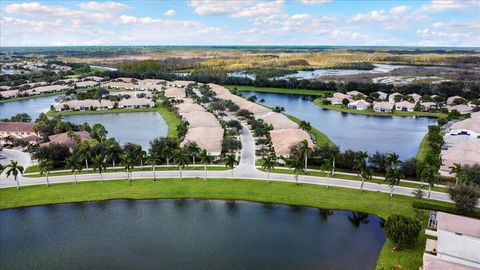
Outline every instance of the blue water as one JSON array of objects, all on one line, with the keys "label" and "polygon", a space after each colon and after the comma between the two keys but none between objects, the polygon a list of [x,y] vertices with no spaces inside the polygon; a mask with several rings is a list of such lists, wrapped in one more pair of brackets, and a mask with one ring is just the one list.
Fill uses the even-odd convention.
[{"label": "blue water", "polygon": [[0,211],[0,269],[49,269],[188,269],[231,270],[242,269],[328,269],[332,270],[345,269],[353,270],[374,269],[385,239],[380,218],[372,215],[364,215],[362,219],[355,218],[358,214],[347,211],[335,211],[312,208],[259,203],[206,200],[115,200],[102,202],[54,205]]},{"label": "blue water", "polygon": [[37,118],[40,113],[45,112],[49,112],[50,106],[56,104],[55,99],[59,96],[57,95],[53,96],[46,96],[29,99],[25,100],[8,102],[4,103],[0,103],[0,118],[8,118],[19,113],[27,113],[31,117],[33,121]]},{"label": "blue water", "polygon": [[366,151],[371,154],[378,150],[381,152],[395,152],[403,159],[415,157],[422,139],[428,130],[428,125],[436,124],[436,120],[432,118],[420,117],[386,117],[351,114],[322,109],[314,104],[311,97],[304,96],[254,92],[241,92],[246,97],[256,95],[259,100],[263,98],[266,106],[280,106],[285,108],[287,113],[306,121],[310,121],[311,125],[325,134],[336,144],[343,150],[348,149]]}]

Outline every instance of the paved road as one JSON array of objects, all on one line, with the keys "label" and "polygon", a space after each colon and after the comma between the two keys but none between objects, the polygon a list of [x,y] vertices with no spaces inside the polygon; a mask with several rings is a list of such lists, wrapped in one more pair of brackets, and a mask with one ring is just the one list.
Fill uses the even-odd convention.
[{"label": "paved road", "polygon": [[[267,173],[258,170],[255,166],[255,145],[252,135],[249,130],[244,127],[241,137],[242,144],[241,159],[240,164],[233,171],[233,176],[237,179],[267,180]],[[332,186],[356,189],[360,189],[360,181],[321,177],[317,176],[299,175],[299,182],[304,183],[320,185],[328,185]],[[18,178],[21,186],[30,185],[46,184],[45,177],[26,177],[22,176]],[[364,187],[365,190],[389,193],[389,185],[365,182]],[[293,175],[287,174],[270,173],[270,177],[271,181],[294,182]],[[208,171],[208,178],[231,178],[231,170],[223,171]],[[179,171],[156,171],[157,178],[179,178]],[[103,180],[111,180],[126,179],[126,174],[122,172],[114,173],[103,173]],[[76,177],[79,182],[92,181],[99,181],[99,175],[95,173],[90,174],[83,174]],[[68,175],[66,176],[53,176],[49,178],[51,183],[58,183],[73,182],[73,176]],[[183,171],[183,177],[188,178],[196,178],[203,179],[205,171],[199,170],[197,171]],[[446,193],[432,191],[431,196],[432,200],[452,202]],[[394,194],[413,196],[412,192],[416,189],[398,186],[394,188]],[[140,179],[153,178],[153,174],[152,171],[132,172],[133,179]],[[15,183],[12,177],[8,178],[3,177],[0,181],[0,188],[14,187]]]}]

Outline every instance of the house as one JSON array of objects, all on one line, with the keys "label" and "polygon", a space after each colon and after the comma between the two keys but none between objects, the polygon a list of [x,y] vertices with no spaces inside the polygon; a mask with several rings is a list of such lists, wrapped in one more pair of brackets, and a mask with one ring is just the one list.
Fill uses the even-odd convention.
[{"label": "house", "polygon": [[373,110],[376,112],[380,112],[385,113],[383,112],[391,113],[394,107],[394,103],[386,102],[374,102],[373,105]]},{"label": "house", "polygon": [[7,99],[9,98],[13,98],[17,97],[19,91],[17,90],[8,90],[6,91],[0,91],[0,97]]},{"label": "house", "polygon": [[26,92],[30,95],[40,94],[45,93],[50,93],[63,91],[67,90],[72,89],[72,87],[68,85],[46,85],[48,86],[44,86],[36,87],[32,89],[25,91]]},{"label": "house", "polygon": [[480,268],[480,220],[472,218],[440,212],[433,212],[430,216],[429,224],[431,229],[436,229],[436,231],[428,230],[432,235],[436,236],[436,240],[432,239],[427,239],[426,243],[425,252],[423,256],[423,263],[422,270],[471,270]]},{"label": "house", "polygon": [[207,151],[209,155],[216,156],[221,155],[222,149],[222,145],[224,133],[224,129],[220,127],[198,127],[194,128],[189,128],[185,136],[185,139],[181,142],[180,146],[183,147],[189,142],[193,142],[197,143],[198,147]]},{"label": "house", "polygon": [[396,96],[401,96],[399,97],[403,96],[399,93],[397,92],[395,93],[393,93],[388,96],[388,101],[392,103],[395,103],[396,102],[395,99]]},{"label": "house", "polygon": [[79,131],[77,132],[70,132],[72,133],[67,132],[58,134],[56,134],[49,136],[49,142],[43,143],[40,146],[44,147],[49,145],[55,143],[67,146],[72,149],[76,144],[85,142],[86,141],[92,140],[92,138],[88,132],[84,131]]},{"label": "house", "polygon": [[464,100],[462,97],[458,96],[451,96],[453,97],[449,97],[447,100],[447,105],[453,105],[455,100],[460,99],[460,100]]},{"label": "house", "polygon": [[315,146],[309,134],[304,130],[296,128],[298,129],[286,129],[272,130],[269,132],[274,150],[277,157],[284,156],[290,156],[291,148],[299,143],[304,140],[307,140],[309,147],[314,148]]},{"label": "house", "polygon": [[434,102],[421,102],[420,105],[421,106],[423,111],[429,111],[433,108],[435,108],[437,104]]},{"label": "house", "polygon": [[362,93],[358,91],[350,91],[346,93],[350,98],[359,97],[364,97],[366,96]]},{"label": "house", "polygon": [[384,92],[380,91],[378,91],[373,93],[377,94],[378,98],[378,100],[387,100],[388,98],[388,94]]},{"label": "house", "polygon": [[164,95],[167,97],[171,97],[176,98],[185,97],[186,95],[185,89],[184,88],[174,87],[170,87],[165,90]]},{"label": "house", "polygon": [[28,122],[0,122],[0,143],[5,145],[5,139],[10,137],[19,140],[25,140],[31,142],[36,142],[40,140],[39,134],[33,130],[34,123]]},{"label": "house", "polygon": [[480,163],[480,140],[476,139],[474,140],[467,140],[463,142],[459,142],[454,144],[449,148],[441,151],[441,158],[442,162],[439,173],[445,176],[450,176],[450,167],[455,163],[463,165],[471,165],[475,164]]},{"label": "house", "polygon": [[130,98],[126,99],[123,99],[119,101],[118,106],[120,108],[151,108],[155,106],[155,104],[151,99],[145,98]]},{"label": "house", "polygon": [[353,101],[348,104],[348,108],[356,110],[365,110],[369,108],[371,104],[371,103],[368,102],[362,99],[363,100],[359,100]]},{"label": "house", "polygon": [[84,88],[97,86],[100,83],[96,81],[79,81],[81,82],[76,82],[75,85],[77,88]]},{"label": "house", "polygon": [[473,109],[467,105],[463,104],[458,104],[460,105],[448,106],[447,107],[448,111],[450,112],[454,110],[458,111],[459,113],[463,115],[466,114],[471,113]]},{"label": "house", "polygon": [[326,99],[330,101],[332,105],[339,105],[343,104],[343,100],[346,99],[350,101],[351,101],[351,97],[348,95],[342,93],[336,92],[338,93],[334,93],[332,97]]},{"label": "house", "polygon": [[414,93],[412,94],[407,95],[412,98],[414,100],[414,104],[415,103],[419,102],[422,97],[421,95]]},{"label": "house", "polygon": [[480,134],[480,118],[468,118],[468,119],[458,122],[454,123],[449,129],[448,135],[464,135],[469,136],[475,138],[479,138]]},{"label": "house", "polygon": [[100,100],[102,101],[91,99],[87,99],[83,100],[72,100],[64,102],[62,102],[54,106],[55,111],[64,111],[77,110],[81,111],[90,110],[103,110],[112,109],[114,108],[114,104],[112,101],[108,100]]},{"label": "house", "polygon": [[97,76],[90,76],[83,78],[84,80],[93,81],[99,82],[103,80],[104,78]]},{"label": "house", "polygon": [[395,103],[395,109],[401,111],[407,111],[411,112],[414,111],[415,106],[416,105],[407,101],[403,101]]}]

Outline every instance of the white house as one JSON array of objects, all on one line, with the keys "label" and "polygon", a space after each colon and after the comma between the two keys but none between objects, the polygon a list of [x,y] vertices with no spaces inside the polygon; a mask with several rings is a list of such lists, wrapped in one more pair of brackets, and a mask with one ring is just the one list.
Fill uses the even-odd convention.
[{"label": "white house", "polygon": [[333,105],[339,105],[344,104],[341,102],[345,99],[349,99],[347,100],[351,101],[351,97],[348,95],[342,93],[336,92],[338,93],[334,93],[332,97],[326,99],[329,100],[332,104]]},{"label": "white house", "polygon": [[353,101],[348,104],[348,108],[356,110],[365,110],[369,108],[371,104],[368,102],[362,99],[362,100]]},{"label": "white house", "polygon": [[395,109],[401,111],[407,111],[411,112],[414,111],[415,106],[416,105],[407,101],[403,101],[395,103]]},{"label": "white house", "polygon": [[430,111],[431,109],[436,107],[436,103],[434,102],[421,102],[420,104],[422,108],[423,111]]},{"label": "white house", "polygon": [[408,95],[410,98],[411,96],[414,101],[414,103],[417,103],[422,97],[422,96],[416,93],[411,94]]},{"label": "white house", "polygon": [[388,113],[392,111],[394,107],[394,103],[386,102],[374,102],[373,105],[373,110],[376,112],[380,112],[384,113],[386,112]]},{"label": "white house", "polygon": [[447,100],[447,105],[453,105],[455,100],[458,99],[464,100],[462,97],[458,96],[451,96],[453,97],[449,97]]},{"label": "white house", "polygon": [[55,110],[58,111],[81,110],[79,111],[90,110],[102,110],[113,109],[114,105],[113,101],[107,100],[101,100],[101,102],[97,100],[91,99],[86,99],[84,100],[72,100],[64,102],[62,102],[54,106]]},{"label": "white house", "polygon": [[150,99],[144,98],[131,98],[127,99],[123,99],[119,101],[118,106],[120,108],[151,108],[155,106],[154,102]]},{"label": "white house", "polygon": [[479,138],[480,134],[480,118],[468,118],[468,119],[458,122],[455,123],[450,127],[448,135],[465,135],[470,136],[474,138]]},{"label": "white house", "polygon": [[448,106],[447,107],[448,111],[450,112],[454,110],[458,111],[461,115],[471,113],[473,109],[469,106],[464,104],[458,104],[460,105]]}]

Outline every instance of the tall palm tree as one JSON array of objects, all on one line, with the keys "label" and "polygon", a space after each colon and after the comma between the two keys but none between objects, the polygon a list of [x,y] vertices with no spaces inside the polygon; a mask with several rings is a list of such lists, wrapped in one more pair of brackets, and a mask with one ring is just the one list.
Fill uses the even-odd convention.
[{"label": "tall palm tree", "polygon": [[126,172],[127,177],[127,181],[131,183],[130,175],[130,171],[133,167],[133,160],[129,154],[125,154],[120,157],[120,161],[124,168]]},{"label": "tall palm tree", "polygon": [[93,164],[92,164],[94,172],[98,169],[101,181],[102,183],[103,181],[103,176],[102,172],[106,170],[107,166],[107,164],[103,155],[96,155],[93,160]]},{"label": "tall palm tree", "polygon": [[308,155],[312,152],[312,148],[309,145],[307,140],[302,140],[299,144],[299,149],[300,153],[304,156],[304,168],[305,174],[307,171],[307,165]]},{"label": "tall palm tree", "polygon": [[229,167],[231,172],[231,178],[232,182],[234,180],[233,175],[233,170],[235,166],[239,164],[239,162],[236,158],[235,155],[231,154],[227,156],[226,155],[225,162],[226,167]]},{"label": "tall palm tree", "polygon": [[197,144],[198,143],[193,142],[189,142],[185,147],[187,154],[193,158],[193,166],[195,166],[196,157],[198,154],[200,150],[200,149]]},{"label": "tall palm tree", "polygon": [[299,127],[304,130],[308,132],[310,132],[312,128],[310,122],[302,121],[299,123]]},{"label": "tall palm tree", "polygon": [[270,174],[271,170],[274,170],[276,161],[276,158],[274,154],[270,154],[266,156],[263,156],[262,159],[262,163],[263,161],[262,168],[262,169],[267,171],[267,182],[270,183]]},{"label": "tall palm tree", "polygon": [[189,160],[188,156],[185,154],[184,150],[180,149],[175,149],[172,156],[173,158],[173,163],[177,165],[179,169],[180,182],[181,181],[183,180],[182,173],[182,168],[188,164]]},{"label": "tall palm tree", "polygon": [[116,167],[116,159],[117,161],[119,157],[122,152],[122,150],[120,146],[117,141],[113,138],[109,138],[106,142],[107,146],[105,153],[107,157],[111,162],[112,160],[112,166],[115,167]]},{"label": "tall palm tree", "polygon": [[159,153],[154,152],[150,152],[150,153],[147,157],[147,159],[148,163],[152,166],[153,178],[154,178],[153,181],[156,181],[156,170],[155,168],[157,164],[158,163],[160,158],[158,154]]},{"label": "tall palm tree", "polygon": [[357,155],[355,159],[355,169],[357,170],[358,174],[361,178],[361,185],[360,189],[363,193],[364,181],[371,178],[372,174],[371,170],[367,165],[366,158],[367,160],[368,156],[367,152],[360,151]]},{"label": "tall palm tree", "polygon": [[385,181],[389,183],[390,187],[390,190],[389,199],[391,199],[393,195],[393,191],[394,187],[395,186],[399,184],[401,179],[401,174],[398,167],[400,163],[399,156],[399,155],[395,153],[391,153],[386,157],[387,168],[385,176]]},{"label": "tall palm tree", "polygon": [[300,159],[293,158],[289,158],[285,160],[286,164],[289,168],[293,169],[294,175],[294,179],[297,185],[300,183],[298,183],[299,173],[301,172],[305,173],[303,163]]},{"label": "tall palm tree", "polygon": [[169,163],[171,156],[172,158],[173,153],[173,149],[170,147],[167,146],[161,149],[161,153],[160,153],[163,159],[165,159],[167,163],[167,166],[171,165]]},{"label": "tall palm tree", "polygon": [[429,184],[428,196],[427,197],[428,201],[430,199],[431,191],[435,184],[437,184],[438,180],[435,174],[436,169],[433,166],[429,165],[431,166],[426,166],[422,173],[421,177]]},{"label": "tall palm tree", "polygon": [[18,179],[18,174],[23,174],[24,170],[23,166],[18,165],[18,162],[14,160],[10,160],[10,163],[5,166],[6,172],[6,176],[8,177],[11,175],[13,175],[17,186],[17,190],[21,189],[20,188],[19,182]]},{"label": "tall palm tree", "polygon": [[49,174],[54,167],[53,165],[54,165],[52,161],[44,160],[40,160],[38,166],[38,167],[40,174],[46,174],[46,178],[47,186],[50,186],[49,179]]},{"label": "tall palm tree", "polygon": [[77,150],[77,153],[81,159],[83,159],[85,162],[86,169],[90,168],[89,167],[88,160],[90,157],[90,148],[88,144],[84,143],[80,145]]},{"label": "tall palm tree", "polygon": [[71,171],[74,175],[74,181],[76,185],[77,183],[77,172],[80,173],[83,167],[77,155],[70,155],[65,161],[65,166],[66,168],[71,169]]},{"label": "tall palm tree", "polygon": [[462,177],[464,172],[464,169],[462,165],[458,163],[454,163],[453,165],[449,167],[450,169],[450,173],[453,175],[455,175],[456,183],[457,184]]},{"label": "tall palm tree", "polygon": [[328,190],[329,187],[329,181],[328,181],[331,176],[332,176],[333,172],[333,163],[329,160],[327,160],[322,164],[320,169],[325,172],[327,172],[326,185]]},{"label": "tall palm tree", "polygon": [[334,145],[329,148],[329,156],[332,163],[332,177],[335,173],[336,163],[336,159],[338,158],[340,154],[340,150],[339,146],[335,145]]},{"label": "tall palm tree", "polygon": [[212,155],[211,157],[205,149],[204,149],[199,152],[200,163],[201,161],[204,165],[204,179],[206,182],[207,178],[207,164],[211,162],[212,160]]}]

